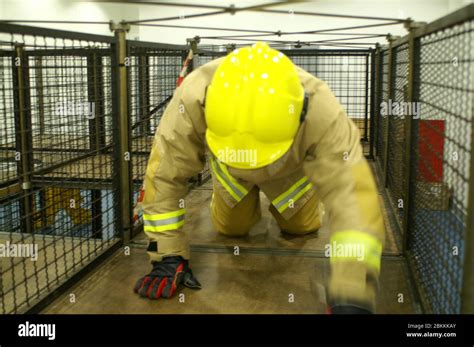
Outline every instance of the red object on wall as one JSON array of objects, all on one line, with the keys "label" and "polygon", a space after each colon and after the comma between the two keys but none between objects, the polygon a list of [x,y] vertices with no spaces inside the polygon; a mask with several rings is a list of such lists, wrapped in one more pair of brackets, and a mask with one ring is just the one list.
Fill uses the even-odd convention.
[{"label": "red object on wall", "polygon": [[418,180],[428,182],[443,182],[443,160],[444,150],[445,128],[445,120],[420,120],[419,123],[418,146],[419,150],[418,169]]}]

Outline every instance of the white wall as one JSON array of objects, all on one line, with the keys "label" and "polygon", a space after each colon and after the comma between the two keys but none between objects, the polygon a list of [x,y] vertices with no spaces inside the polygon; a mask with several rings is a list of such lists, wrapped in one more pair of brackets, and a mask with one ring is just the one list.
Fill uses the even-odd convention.
[{"label": "white wall", "polygon": [[[125,19],[136,19],[139,15],[138,6],[124,6],[119,4],[101,3],[90,1],[50,0],[0,0],[0,19],[5,20],[15,19],[20,20],[50,20],[73,21],[103,21],[107,22],[111,20],[118,21]],[[107,24],[96,25],[90,24],[63,24],[41,23],[17,23],[24,25],[38,26],[50,28],[84,32],[105,35],[112,35]],[[131,38],[138,37],[138,28],[135,27],[130,33]]]},{"label": "white wall", "polygon": [[[338,18],[271,14],[256,12],[244,12],[233,15],[228,14],[194,18],[186,18],[191,14],[204,12],[209,10],[166,6],[144,5],[65,0],[1,0],[0,5],[0,19],[63,20],[96,21],[143,19],[183,15],[184,19],[162,22],[160,23],[174,25],[256,29],[274,31],[302,31],[370,24],[375,21]],[[320,12],[400,18],[410,17],[418,21],[431,21],[468,4],[474,0],[315,0],[304,3],[298,3],[275,7],[278,9],[290,11],[316,11]],[[195,36],[236,35],[240,33],[188,29],[139,27],[135,26],[128,36],[132,38],[138,38],[149,41],[184,44],[187,38]],[[34,25],[110,35],[108,25],[54,24],[29,24]],[[352,32],[360,32],[402,35],[406,33],[401,25],[362,29]],[[196,3],[223,5],[234,4],[239,7],[264,3],[269,1],[230,0],[203,0]],[[340,36],[314,35],[291,35],[272,39],[283,40],[316,40],[332,38],[340,38]],[[229,41],[203,39],[202,44],[223,44]],[[385,41],[381,38],[359,40],[366,42]]]}]

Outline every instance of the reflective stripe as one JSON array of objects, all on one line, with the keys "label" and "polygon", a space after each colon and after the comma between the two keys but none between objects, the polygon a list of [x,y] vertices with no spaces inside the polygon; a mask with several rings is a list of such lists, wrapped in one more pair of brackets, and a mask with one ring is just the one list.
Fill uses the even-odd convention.
[{"label": "reflective stripe", "polygon": [[219,181],[233,198],[237,201],[241,200],[246,196],[248,192],[245,187],[239,184],[228,172],[227,168],[221,164],[212,157],[211,158],[211,166],[216,176]]},{"label": "reflective stripe", "polygon": [[[362,261],[366,264],[374,269],[378,272],[380,271],[381,258],[382,252],[382,244],[374,237],[364,232],[353,230],[337,231],[331,236],[330,240],[332,251],[330,262],[333,263],[350,260],[351,261]],[[357,254],[356,250],[362,246],[363,254]]]},{"label": "reflective stripe", "polygon": [[281,213],[289,206],[291,200],[296,201],[307,191],[312,187],[312,184],[306,176],[299,180],[292,186],[286,191],[273,200],[272,203],[277,210]]},{"label": "reflective stripe", "polygon": [[146,214],[143,215],[144,223],[144,230],[152,232],[158,232],[178,229],[184,225],[185,209],[179,209],[181,210],[166,213],[150,215]]}]

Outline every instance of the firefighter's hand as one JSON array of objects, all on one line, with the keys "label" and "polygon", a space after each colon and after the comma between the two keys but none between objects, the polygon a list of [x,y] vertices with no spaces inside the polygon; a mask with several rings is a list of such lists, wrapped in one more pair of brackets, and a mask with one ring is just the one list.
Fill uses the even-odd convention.
[{"label": "firefighter's hand", "polygon": [[166,298],[172,297],[178,288],[182,285],[194,289],[200,289],[201,285],[193,275],[191,270],[188,265],[188,261],[179,256],[172,256],[170,257],[166,257],[161,261],[153,263],[153,268],[151,272],[138,280],[134,288],[134,292],[139,294],[141,297],[145,297],[151,299],[157,299],[161,297]]}]

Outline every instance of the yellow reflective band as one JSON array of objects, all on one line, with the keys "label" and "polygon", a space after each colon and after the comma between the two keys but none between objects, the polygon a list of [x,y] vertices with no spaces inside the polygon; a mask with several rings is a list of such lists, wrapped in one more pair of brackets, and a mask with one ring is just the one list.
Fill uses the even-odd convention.
[{"label": "yellow reflective band", "polygon": [[233,198],[237,201],[243,200],[241,199],[246,196],[248,192],[245,187],[242,186],[229,174],[225,165],[222,165],[211,156],[211,165],[212,169],[216,176],[219,181]]},{"label": "yellow reflective band", "polygon": [[353,230],[345,230],[336,232],[331,236],[330,241],[331,256],[330,260],[331,264],[343,261],[361,261],[374,269],[378,272],[380,271],[381,258],[382,252],[382,244],[374,237],[364,232]]},{"label": "yellow reflective band", "polygon": [[281,214],[289,205],[291,201],[295,202],[306,192],[313,186],[306,176],[299,180],[286,191],[278,196],[277,198],[272,201],[272,203]]},{"label": "yellow reflective band", "polygon": [[240,201],[241,199],[234,191],[233,189],[228,186],[226,181],[225,180],[218,172],[216,168],[216,164],[215,164],[214,160],[211,159],[211,165],[212,169],[215,174],[217,179],[228,192],[235,200]]},{"label": "yellow reflective band", "polygon": [[156,220],[160,220],[167,219],[173,217],[177,217],[185,214],[186,210],[184,209],[180,209],[180,210],[169,212],[168,213],[154,214],[153,215],[145,214],[143,216],[144,220],[151,221]]},{"label": "yellow reflective band", "polygon": [[185,209],[181,209],[176,211],[166,213],[150,215],[146,214],[143,215],[144,223],[144,230],[151,232],[159,232],[178,229],[184,225],[184,221]]}]

